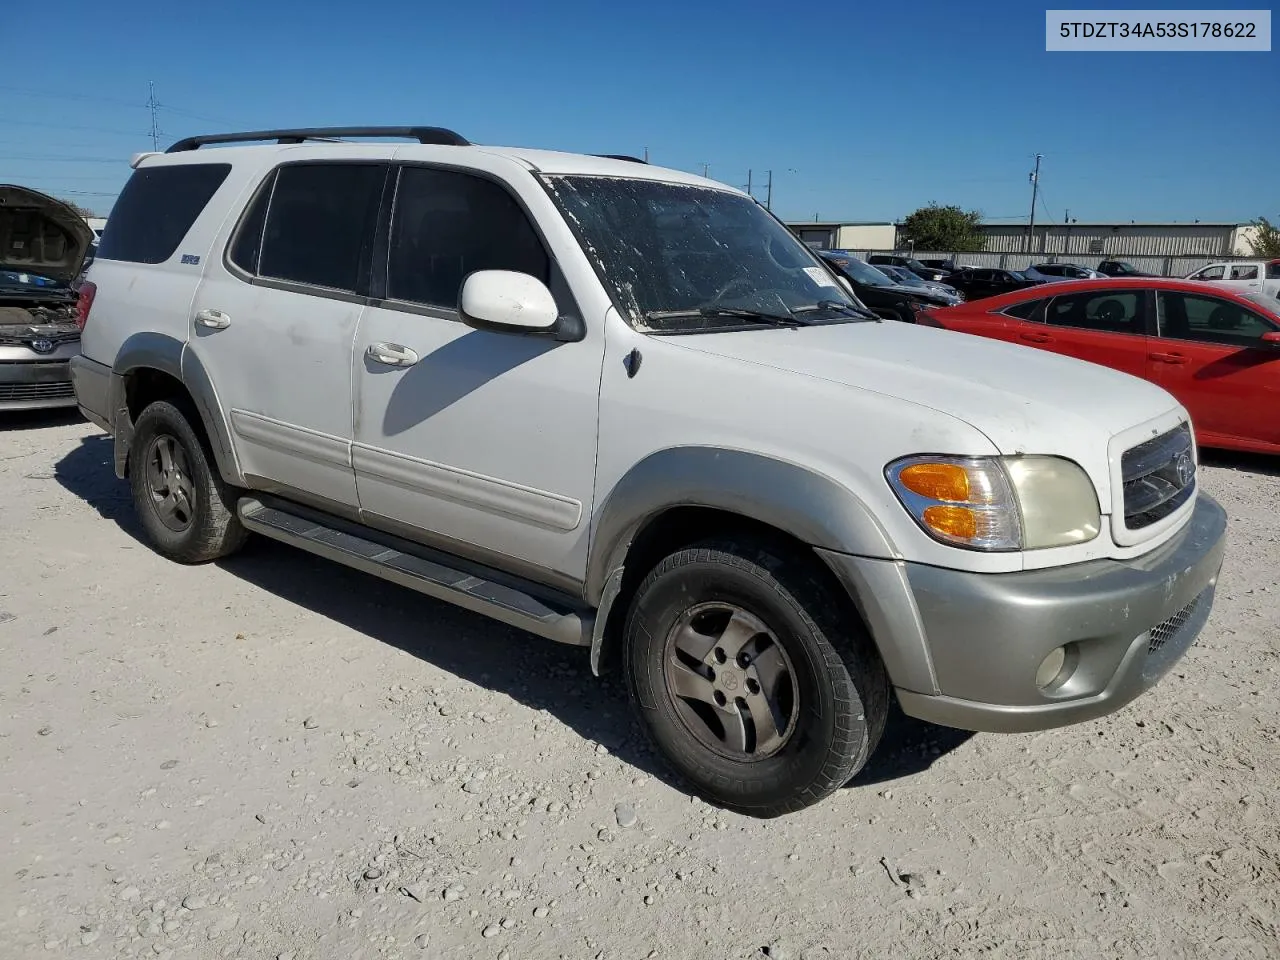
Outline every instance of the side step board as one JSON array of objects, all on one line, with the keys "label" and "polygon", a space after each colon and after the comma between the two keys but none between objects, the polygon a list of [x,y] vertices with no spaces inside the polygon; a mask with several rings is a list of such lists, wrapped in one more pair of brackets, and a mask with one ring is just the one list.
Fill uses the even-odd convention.
[{"label": "side step board", "polygon": [[591,613],[557,605],[503,583],[487,580],[438,560],[399,550],[250,497],[240,499],[237,511],[246,529],[486,616],[556,642],[589,647],[594,623]]}]

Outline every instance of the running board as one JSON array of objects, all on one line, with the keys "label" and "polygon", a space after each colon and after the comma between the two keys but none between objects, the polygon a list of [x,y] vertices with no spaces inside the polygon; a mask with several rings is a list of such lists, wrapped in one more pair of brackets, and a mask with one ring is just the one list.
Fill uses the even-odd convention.
[{"label": "running board", "polygon": [[590,613],[553,603],[503,583],[488,580],[445,564],[443,555],[437,560],[388,546],[249,496],[239,500],[238,512],[244,526],[251,531],[445,601],[556,642],[580,646],[591,645],[594,620]]}]

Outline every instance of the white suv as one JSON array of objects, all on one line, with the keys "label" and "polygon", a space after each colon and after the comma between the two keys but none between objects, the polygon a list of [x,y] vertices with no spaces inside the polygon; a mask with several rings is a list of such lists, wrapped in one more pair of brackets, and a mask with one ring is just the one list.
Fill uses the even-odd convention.
[{"label": "white suv", "polygon": [[[1027,731],[1089,719],[1119,708],[1152,684],[1189,647],[1208,617],[1223,553],[1224,511],[1197,488],[1195,447],[1187,413],[1169,394],[1140,380],[1061,356],[870,316],[816,257],[753,198],[721,184],[628,159],[477,146],[437,127],[273,131],[190,139],[136,159],[81,294],[90,301],[73,382],[83,412],[115,436],[115,464],[158,551],[182,563],[222,558],[258,532],[552,639],[589,648],[594,669],[620,664],[643,724],[671,765],[705,797],[748,814],[775,815],[820,800],[855,775],[880,740],[892,692],[909,715],[974,730]],[[342,142],[375,136],[418,143]]]}]

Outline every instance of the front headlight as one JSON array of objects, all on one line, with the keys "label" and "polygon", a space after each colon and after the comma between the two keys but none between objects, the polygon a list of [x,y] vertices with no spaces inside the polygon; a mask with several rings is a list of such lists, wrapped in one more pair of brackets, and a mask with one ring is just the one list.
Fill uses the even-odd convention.
[{"label": "front headlight", "polygon": [[982,551],[1008,551],[1042,549],[1087,542],[1095,538],[1101,529],[1100,512],[1094,486],[1080,466],[1062,458],[1043,456],[988,458],[917,456],[896,461],[886,469],[886,477],[901,503],[928,534],[943,543]]}]

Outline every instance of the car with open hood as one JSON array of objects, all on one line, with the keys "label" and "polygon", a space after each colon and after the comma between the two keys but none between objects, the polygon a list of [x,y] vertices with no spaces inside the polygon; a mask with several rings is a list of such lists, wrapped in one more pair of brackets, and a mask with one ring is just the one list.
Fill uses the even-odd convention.
[{"label": "car with open hood", "polygon": [[62,201],[24,186],[0,185],[0,411],[76,406],[69,370],[69,360],[79,352],[78,292],[72,288],[94,238],[93,231],[74,209]]}]

